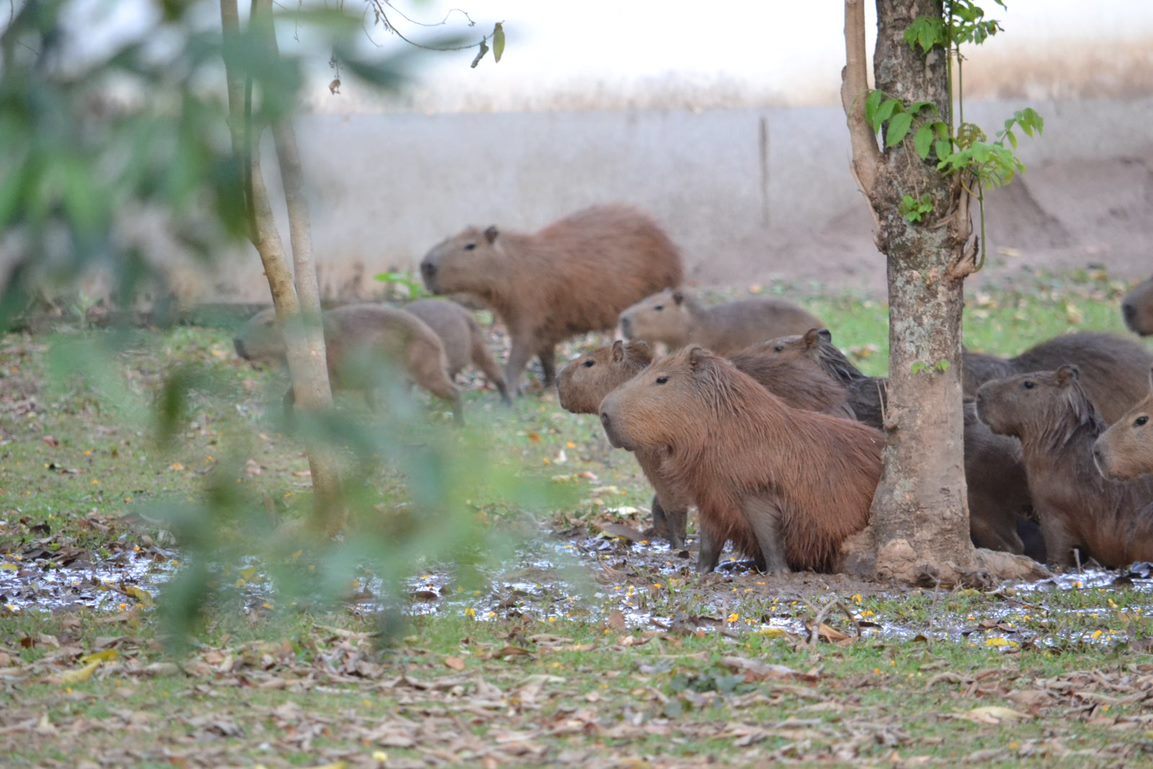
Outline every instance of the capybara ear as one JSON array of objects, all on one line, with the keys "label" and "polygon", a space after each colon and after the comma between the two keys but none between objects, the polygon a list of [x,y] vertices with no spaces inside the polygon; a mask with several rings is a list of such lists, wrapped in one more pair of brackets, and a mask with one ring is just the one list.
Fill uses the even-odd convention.
[{"label": "capybara ear", "polygon": [[495,225],[491,225],[484,231],[484,235],[489,244],[491,244],[495,242],[499,235],[499,230]]},{"label": "capybara ear", "polygon": [[1058,384],[1065,386],[1070,382],[1079,380],[1080,375],[1079,368],[1073,364],[1067,364],[1060,367],[1056,372]]},{"label": "capybara ear", "polygon": [[817,333],[824,341],[831,343],[832,341],[832,335],[830,330],[826,328],[820,328]]},{"label": "capybara ear", "polygon": [[678,305],[682,304],[685,298],[683,293],[679,290],[674,290],[672,294],[673,301]]},{"label": "capybara ear", "polygon": [[831,335],[826,329],[812,328],[805,332],[803,336],[803,340],[807,349],[811,349],[819,344],[821,339],[824,338],[831,341]]},{"label": "capybara ear", "polygon": [[611,351],[611,358],[614,363],[618,363],[624,360],[625,356],[625,350],[623,342],[620,340],[614,340]]},{"label": "capybara ear", "polygon": [[692,370],[696,370],[701,367],[707,356],[707,350],[698,345],[692,347],[688,353],[688,359],[689,365]]}]

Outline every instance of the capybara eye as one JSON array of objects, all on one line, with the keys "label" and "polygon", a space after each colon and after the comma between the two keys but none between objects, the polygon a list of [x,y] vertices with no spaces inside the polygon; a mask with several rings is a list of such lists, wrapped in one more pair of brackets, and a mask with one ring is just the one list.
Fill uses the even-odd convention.
[{"label": "capybara eye", "polygon": [[774,351],[779,353],[784,351],[784,346],[783,344],[779,344],[774,346]]},{"label": "capybara eye", "polygon": [[663,305],[657,305],[653,307],[654,311],[662,311],[663,309]]},{"label": "capybara eye", "polygon": [[1026,389],[1033,389],[1036,383],[1031,380],[1024,380],[1022,386]]},{"label": "capybara eye", "polygon": [[661,385],[665,384],[669,381],[667,376],[660,376],[655,380],[656,384]]},{"label": "capybara eye", "polygon": [[595,366],[595,361],[590,359],[583,362],[582,366],[586,368],[589,368]]},{"label": "capybara eye", "polygon": [[1147,415],[1143,415],[1136,418],[1133,423],[1135,427],[1142,427],[1147,424],[1149,419]]},{"label": "capybara eye", "polygon": [[464,250],[469,251],[475,250],[478,245],[474,242],[469,242],[464,246]]}]

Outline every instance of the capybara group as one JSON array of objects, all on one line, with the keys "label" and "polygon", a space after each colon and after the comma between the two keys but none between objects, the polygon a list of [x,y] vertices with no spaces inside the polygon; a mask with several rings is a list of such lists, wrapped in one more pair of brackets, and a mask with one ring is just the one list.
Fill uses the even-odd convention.
[{"label": "capybara group", "polygon": [[1033,504],[1039,519],[1049,561],[1063,566],[1075,563],[1074,549],[1079,550],[1082,562],[1090,556],[1106,567],[1118,568],[1138,560],[1153,560],[1153,478],[1120,483],[1104,480],[1094,465],[1092,447],[1105,428],[1082,382],[1077,366],[1064,365],[1055,370],[1027,373],[985,383],[977,392],[978,415],[994,432],[1020,438]]},{"label": "capybara group", "polygon": [[404,305],[403,309],[422,320],[440,337],[446,353],[448,376],[453,379],[471,363],[483,372],[487,378],[497,389],[503,401],[508,404],[510,400],[504,376],[487,345],[483,331],[471,313],[459,304],[447,300],[423,299]]},{"label": "capybara group", "polygon": [[1100,417],[1109,425],[1116,420],[1145,394],[1147,373],[1153,363],[1153,354],[1136,340],[1108,333],[1081,332],[1055,337],[1039,344],[1010,359],[966,351],[963,357],[963,389],[966,397],[972,397],[984,382],[1034,371],[1053,370],[1067,364],[1076,365],[1080,371],[1080,383],[1094,404]]},{"label": "capybara group", "polygon": [[[460,393],[448,376],[446,352],[439,336],[424,322],[406,311],[377,304],[354,304],[328,310],[322,315],[329,374],[334,388],[363,391],[371,404],[376,383],[368,369],[383,362],[402,365],[410,381],[451,404],[456,421],[462,421]],[[287,349],[284,336],[276,320],[275,311],[271,308],[260,312],[246,323],[234,340],[237,353],[244,359],[285,361]]]},{"label": "capybara group", "polygon": [[791,408],[721,356],[694,345],[652,363],[639,374],[608,394],[601,405],[601,420],[613,446],[662,453],[661,474],[690,497],[699,508],[702,539],[698,568],[707,572],[715,567],[725,540],[733,540],[739,550],[758,559],[770,573],[792,569],[830,570],[837,567],[843,539],[867,526],[872,498],[881,473],[882,434],[857,422]]},{"label": "capybara group", "polygon": [[1096,441],[1093,451],[1098,468],[1104,476],[1117,480],[1131,480],[1140,476],[1153,474],[1153,425],[1149,422],[1153,413],[1153,369],[1150,373],[1150,392],[1106,430]]},{"label": "capybara group", "polygon": [[723,356],[769,338],[800,332],[822,323],[801,307],[785,300],[766,298],[747,299],[705,307],[692,295],[682,289],[669,289],[649,296],[624,310],[620,316],[621,332],[627,338],[667,344],[672,350],[691,344],[699,345]]},{"label": "capybara group", "polygon": [[1143,336],[1153,335],[1153,277],[1136,286],[1122,301],[1122,316],[1127,327],[1136,334]]},{"label": "capybara group", "polygon": [[613,330],[622,311],[640,299],[663,289],[679,286],[683,277],[682,260],[678,249],[652,217],[627,206],[597,206],[574,213],[533,234],[502,232],[495,226],[468,229],[434,247],[421,261],[421,274],[428,289],[437,294],[467,292],[485,301],[506,325],[512,344],[506,368],[507,387],[518,393],[522,370],[534,355],[540,358],[546,386],[555,380],[555,345],[582,332]]}]

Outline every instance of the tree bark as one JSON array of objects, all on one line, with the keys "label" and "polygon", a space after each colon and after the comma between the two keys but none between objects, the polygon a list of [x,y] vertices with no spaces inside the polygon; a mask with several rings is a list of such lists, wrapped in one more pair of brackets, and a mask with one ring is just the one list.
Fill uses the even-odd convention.
[{"label": "tree bark", "polygon": [[[272,127],[286,200],[295,270],[290,271],[262,174],[259,151],[261,128],[247,123],[251,118],[251,91],[246,92],[244,79],[232,56],[241,42],[236,0],[221,0],[221,14],[225,43],[225,63],[230,113],[230,129],[235,153],[246,166],[246,203],[251,230],[249,235],[261,259],[281,329],[285,332],[288,366],[294,394],[294,408],[317,411],[332,406],[316,271],[312,255],[309,215],[294,130],[284,118]],[[331,537],[341,531],[348,520],[338,462],[332,450],[311,440],[306,446],[315,497],[313,527]],[[254,0],[249,24],[270,57],[278,56],[270,0]]]}]

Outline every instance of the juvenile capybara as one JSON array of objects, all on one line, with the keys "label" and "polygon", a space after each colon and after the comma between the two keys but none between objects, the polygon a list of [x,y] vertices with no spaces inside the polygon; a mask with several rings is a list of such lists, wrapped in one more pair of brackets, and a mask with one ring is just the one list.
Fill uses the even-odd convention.
[{"label": "juvenile capybara", "polygon": [[626,338],[666,344],[673,350],[691,344],[699,345],[722,355],[732,353],[769,338],[800,332],[808,328],[821,325],[820,321],[801,307],[784,299],[758,298],[730,302],[708,307],[701,305],[694,296],[681,289],[669,289],[649,296],[624,310],[620,316],[621,331]]},{"label": "juvenile capybara", "polygon": [[1131,480],[1143,475],[1153,474],[1153,425],[1149,424],[1153,412],[1153,370],[1150,371],[1150,393],[1115,422],[1097,439],[1093,451],[1098,468],[1105,477],[1117,480]]},{"label": "juvenile capybara", "polygon": [[1095,332],[1080,332],[1059,336],[1038,344],[1015,357],[1007,359],[966,351],[963,357],[962,383],[965,396],[972,397],[983,382],[1035,371],[1054,370],[1066,364],[1076,365],[1080,371],[1080,383],[1095,406],[1100,417],[1109,425],[1145,395],[1147,373],[1153,363],[1153,354],[1136,340],[1112,334]]},{"label": "juvenile capybara", "polygon": [[[1028,492],[1020,449],[1014,440],[993,435],[976,417],[970,405],[965,413],[964,430],[965,472],[969,498],[971,539],[976,546],[1021,554],[1024,549],[1017,529],[1022,523],[1022,512],[1029,509]],[[848,392],[848,403],[859,421],[877,428],[883,427],[886,392],[886,380],[865,375],[836,347],[829,330],[813,328],[802,334],[771,339],[755,347],[762,354],[808,366],[845,386]]]},{"label": "juvenile capybara", "polygon": [[830,570],[837,567],[842,540],[867,526],[872,498],[880,475],[883,435],[857,422],[792,408],[722,357],[694,345],[654,362],[639,374],[608,394],[601,405],[601,419],[611,443],[627,449],[663,452],[662,474],[691,497],[699,509],[703,536],[698,568],[703,572],[715,568],[724,542],[731,538],[742,552],[759,558],[770,573],[798,569]]},{"label": "juvenile capybara", "polygon": [[487,345],[484,333],[471,312],[453,301],[430,299],[421,299],[403,306],[404,310],[421,319],[440,337],[447,357],[447,371],[450,378],[455,379],[456,375],[471,363],[481,370],[499,393],[505,403],[511,403],[504,376]]},{"label": "juvenile capybara", "polygon": [[1039,519],[1049,562],[1064,565],[1074,564],[1073,549],[1080,549],[1082,562],[1090,556],[1108,568],[1122,567],[1136,560],[1153,560],[1153,478],[1116,483],[1102,478],[1094,466],[1092,447],[1105,428],[1082,382],[1077,366],[1067,365],[1052,371],[1032,372],[986,383],[977,392],[978,415],[995,433],[1013,436],[1021,441],[1032,500]]},{"label": "juvenile capybara", "polygon": [[583,332],[613,330],[620,312],[646,295],[681,284],[684,272],[679,250],[651,217],[633,208],[615,205],[588,208],[562,219],[533,234],[503,233],[494,226],[468,229],[434,247],[420,262],[424,284],[434,293],[468,292],[488,303],[506,326],[512,343],[505,376],[511,392],[518,393],[522,370],[534,354],[540,358],[546,386],[555,380],[555,344]]},{"label": "juvenile capybara", "polygon": [[1122,313],[1125,324],[1130,330],[1139,335],[1144,336],[1153,335],[1153,277],[1136,286],[1122,301]]},{"label": "juvenile capybara", "polygon": [[[432,394],[451,403],[455,419],[462,422],[461,395],[447,374],[447,355],[439,336],[424,322],[406,311],[377,304],[355,304],[332,309],[322,313],[328,368],[333,388],[363,391],[371,404],[375,383],[365,370],[375,363],[390,362],[402,364],[409,379]],[[286,346],[284,336],[276,320],[275,311],[270,308],[259,313],[248,321],[234,340],[237,353],[246,360],[273,360],[285,362]]]},{"label": "juvenile capybara", "polygon": [[[651,349],[643,342],[617,342],[581,356],[563,368],[557,376],[557,388],[561,406],[572,413],[597,414],[604,396],[643,370],[652,360]],[[655,494],[651,506],[653,517],[653,535],[666,538],[674,548],[684,548],[688,509],[692,503],[662,476],[660,466],[664,454],[640,448],[634,454],[646,478],[653,487]]]}]

